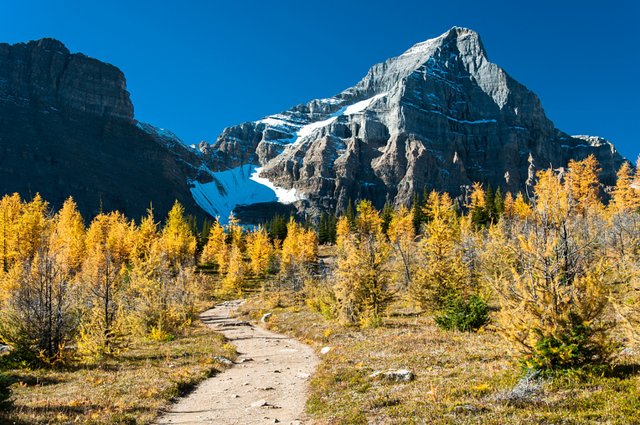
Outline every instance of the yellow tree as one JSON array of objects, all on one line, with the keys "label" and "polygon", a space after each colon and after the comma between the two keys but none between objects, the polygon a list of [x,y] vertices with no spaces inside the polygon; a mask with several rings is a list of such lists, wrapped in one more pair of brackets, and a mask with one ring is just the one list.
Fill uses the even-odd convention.
[{"label": "yellow tree", "polygon": [[640,197],[640,187],[635,183],[638,173],[635,178],[630,163],[625,162],[618,171],[617,182],[612,194],[612,198],[608,206],[608,227],[602,236],[606,238],[610,256],[615,265],[615,269],[624,285],[616,285],[612,293],[614,301],[613,305],[618,315],[621,330],[626,331],[627,340],[640,342]]},{"label": "yellow tree", "polygon": [[52,249],[57,253],[60,262],[66,270],[67,273],[74,276],[80,271],[85,252],[85,225],[82,217],[73,198],[68,198],[55,218],[55,223],[54,232],[52,240]]},{"label": "yellow tree", "polygon": [[521,192],[517,194],[515,199],[513,203],[513,211],[512,215],[523,220],[530,219],[533,213],[533,209],[531,205],[525,200],[523,195]]},{"label": "yellow tree", "polygon": [[640,206],[640,188],[634,188],[634,176],[633,171],[629,162],[625,161],[618,171],[617,174],[617,181],[612,193],[612,198],[609,207],[610,213],[622,212],[632,210],[637,210]]},{"label": "yellow tree", "polygon": [[194,265],[197,240],[184,216],[184,208],[177,200],[168,214],[165,225],[162,230],[161,238],[160,242],[166,255],[171,268],[174,273],[178,273],[182,268]]},{"label": "yellow tree", "polygon": [[426,203],[424,208],[424,212],[427,219],[427,221],[432,219],[435,217],[452,212],[453,203],[448,193],[441,194],[433,190],[429,195]]},{"label": "yellow tree", "polygon": [[396,260],[405,289],[410,286],[415,267],[415,227],[413,223],[413,218],[410,210],[402,205],[392,216],[387,233],[390,242],[395,253]]},{"label": "yellow tree", "polygon": [[571,195],[572,201],[575,204],[576,212],[581,214],[601,206],[599,195],[601,186],[598,175],[601,170],[594,155],[590,155],[582,161],[571,160],[568,165],[568,172],[565,178],[565,184],[568,190]]},{"label": "yellow tree", "polygon": [[246,278],[246,268],[244,260],[244,256],[238,244],[234,244],[232,247],[230,252],[228,265],[226,274],[222,282],[222,289],[224,293],[229,294],[241,295]]},{"label": "yellow tree", "polygon": [[389,260],[391,249],[382,230],[382,220],[370,201],[361,201],[357,207],[357,214],[352,230],[347,233],[350,227],[346,218],[342,217],[338,224],[338,254],[336,276],[336,282],[334,290],[341,317],[345,321],[351,323],[358,323],[362,326],[377,326],[381,321],[382,316],[393,297],[393,293],[390,289],[391,271],[389,267]]},{"label": "yellow tree", "polygon": [[507,192],[507,193],[504,200],[504,216],[508,218],[513,218],[515,215],[515,210],[514,206],[515,202],[513,196],[511,192]]},{"label": "yellow tree", "polygon": [[282,244],[280,264],[281,272],[287,276],[292,285],[292,289],[296,291],[302,289],[304,279],[310,268],[317,258],[318,243],[316,234],[313,230],[309,230],[298,224],[291,218],[287,226],[287,236]]},{"label": "yellow tree", "polygon": [[244,249],[244,232],[239,220],[232,212],[228,219],[228,223],[226,227],[227,234],[227,238],[230,245],[237,245],[242,252]]},{"label": "yellow tree", "polygon": [[220,274],[226,273],[229,254],[229,245],[227,242],[227,235],[223,226],[218,222],[217,220],[210,230],[209,236],[206,244],[203,250],[200,260],[201,264],[216,264]]},{"label": "yellow tree", "polygon": [[160,242],[160,237],[158,225],[150,208],[147,215],[143,218],[138,226],[132,225],[129,232],[129,236],[131,243],[129,281],[127,292],[131,305],[127,306],[132,317],[128,318],[132,325],[132,330],[143,335],[149,334],[153,336],[164,335],[169,326],[167,317],[168,313],[169,291],[172,286],[169,268],[168,257]]},{"label": "yellow tree", "polygon": [[263,227],[258,227],[248,234],[246,246],[247,253],[250,261],[250,268],[254,276],[259,277],[263,277],[267,275],[271,268],[274,254],[274,250],[267,233]]},{"label": "yellow tree", "polygon": [[122,340],[126,333],[123,309],[123,300],[126,278],[126,267],[127,261],[130,256],[129,235],[130,227],[126,219],[119,213],[97,215],[91,223],[87,232],[86,241],[87,254],[83,265],[82,276],[85,298],[84,303],[86,310],[78,345],[80,351],[88,357],[98,357],[104,354],[116,354],[121,345]]},{"label": "yellow tree", "polygon": [[[590,209],[599,209],[593,189],[596,185],[579,183],[579,176],[575,175],[562,183],[560,175],[551,170],[538,172],[535,188],[535,206],[530,220],[511,219],[505,227],[492,229],[489,236],[495,239],[487,244],[483,269],[501,307],[497,324],[502,333],[513,342],[523,355],[522,361],[529,367],[539,369],[559,369],[606,361],[608,353],[606,339],[611,307],[609,289],[615,281],[612,265],[602,250],[602,231],[605,221],[597,214],[589,214]],[[583,166],[574,164],[574,174]]]},{"label": "yellow tree", "polygon": [[457,248],[460,234],[459,223],[455,215],[449,196],[442,195],[438,201],[439,208],[434,212],[432,217],[425,227],[425,233],[420,245],[422,258],[424,266],[419,269],[409,292],[411,297],[423,308],[430,308],[437,310],[444,306],[448,296],[458,292],[466,286],[467,275],[462,258],[462,253]]},{"label": "yellow tree", "polygon": [[147,210],[147,215],[143,217],[138,227],[133,223],[129,234],[131,239],[130,245],[131,247],[131,261],[144,260],[151,251],[159,236],[158,233],[158,224],[155,220],[153,211],[151,208]]},{"label": "yellow tree", "polygon": [[2,288],[7,290],[0,328],[1,338],[10,343],[18,350],[47,362],[53,362],[58,356],[62,347],[72,336],[77,320],[73,292],[77,289],[76,276],[80,268],[83,252],[84,225],[72,199],[67,200],[58,215],[52,217],[46,213],[46,203],[38,197],[26,205],[18,221],[19,234],[23,239],[18,242],[25,245],[17,247],[19,255],[10,272],[6,274],[3,283],[10,286]]},{"label": "yellow tree", "polygon": [[42,236],[45,232],[45,228],[47,221],[48,206],[38,193],[32,201],[24,204],[22,212],[16,224],[15,230],[16,234],[16,241],[15,246],[16,252],[15,261],[29,261],[34,258],[38,249],[42,243]]},{"label": "yellow tree", "polygon": [[16,192],[12,195],[5,195],[0,201],[0,261],[1,265],[0,270],[0,274],[9,270],[13,263],[17,254],[17,225],[18,219],[22,213],[23,207],[22,201]]},{"label": "yellow tree", "polygon": [[563,185],[561,181],[561,176],[555,173],[553,168],[537,172],[537,181],[534,188],[535,200],[535,212],[539,220],[553,224],[558,224],[566,220],[570,212],[573,205],[569,190],[570,185]]},{"label": "yellow tree", "polygon": [[195,312],[195,302],[199,289],[194,275],[195,255],[197,240],[184,216],[184,208],[176,201],[169,212],[156,247],[161,252],[156,254],[166,260],[167,276],[161,276],[160,285],[161,305],[159,306],[163,312],[161,318],[166,320],[160,325],[169,325],[174,329],[178,329],[190,321]]},{"label": "yellow tree", "polygon": [[490,218],[487,208],[486,199],[486,193],[481,184],[477,182],[472,185],[472,190],[470,196],[470,202],[468,207],[473,223],[478,226],[480,225],[484,226],[489,222]]}]

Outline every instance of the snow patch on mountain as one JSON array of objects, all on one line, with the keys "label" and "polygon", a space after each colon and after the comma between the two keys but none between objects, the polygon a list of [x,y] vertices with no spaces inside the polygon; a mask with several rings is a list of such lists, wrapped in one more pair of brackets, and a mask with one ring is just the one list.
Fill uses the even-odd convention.
[{"label": "snow patch on mountain", "polygon": [[613,154],[617,152],[613,144],[608,140],[604,138],[599,136],[581,135],[572,135],[571,138],[582,140],[588,143],[587,147],[597,147],[608,146]]},{"label": "snow patch on mountain", "polygon": [[258,175],[263,168],[249,164],[219,172],[208,172],[214,180],[205,184],[197,181],[189,181],[191,194],[198,205],[213,217],[218,217],[221,224],[226,224],[231,213],[237,206],[268,202],[279,202],[285,204],[289,204],[304,198],[294,189],[286,189],[276,186],[269,180]]},{"label": "snow patch on mountain", "polygon": [[341,115],[352,115],[357,114],[363,112],[367,108],[374,102],[379,99],[386,96],[388,93],[382,93],[361,101],[346,107]]},{"label": "snow patch on mountain", "polygon": [[[271,140],[268,142],[288,143],[286,144],[296,145],[305,138],[311,135],[317,130],[333,123],[341,116],[355,115],[363,112],[373,103],[377,100],[387,95],[387,93],[382,93],[369,98],[343,107],[331,114],[325,119],[305,124],[304,123],[291,121],[282,115],[274,115],[261,119],[256,123],[262,123],[272,128],[280,130],[284,132],[294,134],[291,138]],[[341,103],[336,99],[322,99],[322,103],[335,104]]]},{"label": "snow patch on mountain", "polygon": [[250,178],[253,181],[265,186],[269,188],[274,192],[278,202],[285,204],[290,204],[305,198],[297,192],[295,188],[287,189],[275,186],[271,181],[266,178],[260,177],[260,173],[264,167],[259,167],[255,168]]}]

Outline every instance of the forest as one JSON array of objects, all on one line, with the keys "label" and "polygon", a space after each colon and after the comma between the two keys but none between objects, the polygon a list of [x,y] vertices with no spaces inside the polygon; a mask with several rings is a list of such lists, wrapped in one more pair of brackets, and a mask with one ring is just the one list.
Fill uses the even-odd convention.
[{"label": "forest", "polygon": [[[475,183],[464,196],[453,198],[447,193],[430,192],[415,200],[411,206],[376,208],[366,199],[354,203],[341,216],[322,215],[316,224],[278,217],[263,226],[244,226],[231,216],[228,226],[214,222],[197,229],[177,202],[162,223],[150,212],[138,223],[117,212],[99,214],[87,224],[71,198],[56,212],[39,196],[24,201],[16,193],[0,199],[0,343],[9,351],[0,357],[0,367],[9,370],[19,363],[33,369],[89,367],[124,355],[137,338],[167,343],[191,332],[200,311],[218,300],[257,296],[277,307],[288,297],[297,305],[318,313],[328,322],[359,332],[383,327],[400,305],[412,316],[428,318],[447,335],[470,335],[477,332],[492,332],[502,337],[516,369],[549,377],[575,370],[603,373],[614,368],[621,351],[637,349],[640,327],[640,176],[629,162],[620,167],[615,187],[604,187],[598,179],[599,165],[593,156],[570,162],[566,169],[537,171],[525,193],[506,193]],[[0,400],[11,400],[11,380],[0,379]]]}]

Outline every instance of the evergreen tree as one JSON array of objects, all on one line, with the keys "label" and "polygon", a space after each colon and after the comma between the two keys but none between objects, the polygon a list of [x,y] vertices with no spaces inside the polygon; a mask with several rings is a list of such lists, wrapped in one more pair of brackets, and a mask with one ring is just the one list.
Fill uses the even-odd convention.
[{"label": "evergreen tree", "polygon": [[329,233],[328,231],[329,236],[329,240],[331,244],[335,244],[336,243],[337,235],[337,225],[338,219],[335,214],[330,214],[332,215],[329,215],[328,223]]},{"label": "evergreen tree", "polygon": [[287,234],[287,221],[283,215],[276,214],[267,222],[266,229],[272,241],[277,240],[281,242],[286,238]]},{"label": "evergreen tree", "polygon": [[423,207],[417,194],[414,195],[411,207],[412,222],[414,227],[415,234],[421,234],[422,225],[425,221],[425,215],[424,217]]},{"label": "evergreen tree", "polygon": [[347,206],[344,215],[347,219],[350,225],[352,225],[355,223],[356,213],[353,203],[351,198],[349,198]]},{"label": "evergreen tree", "polygon": [[319,244],[325,244],[330,243],[329,226],[327,213],[322,212],[320,218],[317,231],[318,233],[318,238]]},{"label": "evergreen tree", "polygon": [[494,223],[497,219],[497,215],[495,203],[495,195],[491,186],[488,184],[485,196],[485,201],[486,203],[485,208],[485,212],[487,219],[486,225],[490,223]]},{"label": "evergreen tree", "polygon": [[385,204],[381,213],[382,223],[382,229],[383,233],[387,234],[388,230],[394,214],[394,210],[390,203],[385,203]]},{"label": "evergreen tree", "polygon": [[486,193],[481,184],[476,182],[472,187],[472,191],[470,197],[470,203],[468,207],[472,221],[477,227],[484,227],[489,223],[490,219]]},{"label": "evergreen tree", "polygon": [[504,214],[505,208],[505,201],[503,193],[501,187],[499,186],[496,191],[494,197],[494,208],[496,216],[496,220],[493,221],[495,222]]}]

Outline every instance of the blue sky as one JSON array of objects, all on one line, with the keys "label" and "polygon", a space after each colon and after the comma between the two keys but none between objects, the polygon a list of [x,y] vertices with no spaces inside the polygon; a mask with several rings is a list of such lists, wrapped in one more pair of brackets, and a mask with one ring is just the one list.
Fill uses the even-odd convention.
[{"label": "blue sky", "polygon": [[356,83],[372,64],[401,53],[415,43],[439,35],[455,24],[479,31],[490,59],[539,95],[546,111],[557,127],[571,134],[592,134],[610,138],[624,155],[634,160],[640,151],[639,123],[640,107],[640,35],[640,7],[636,1],[538,1],[534,2],[442,0],[438,1],[345,1],[188,1],[56,1],[0,0],[0,41],[12,43],[45,37],[59,38],[74,52],[78,51],[116,65],[125,72],[138,119],[173,131],[187,142],[213,141],[224,127],[268,115],[312,99],[330,96]]}]

